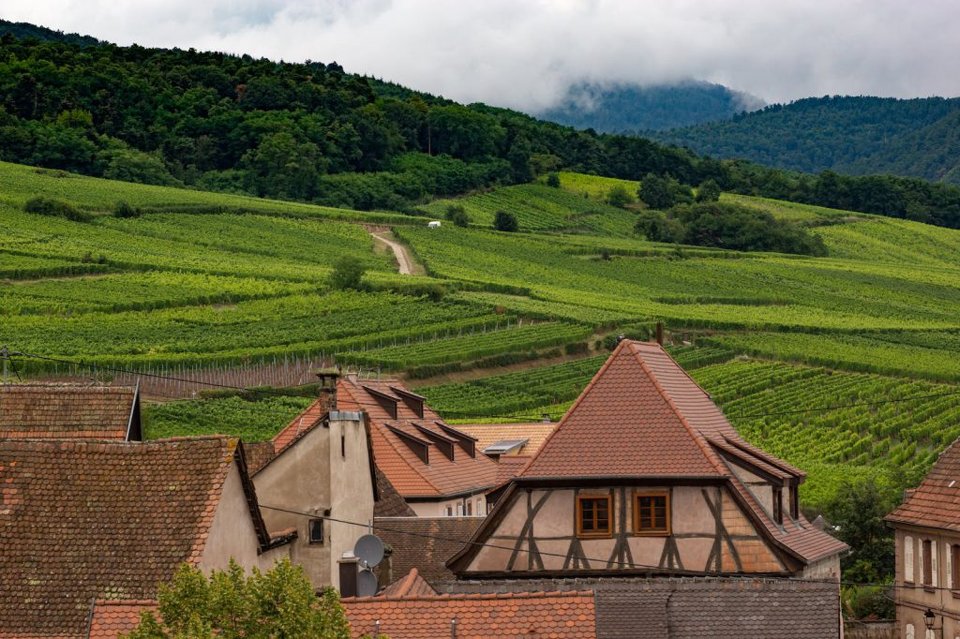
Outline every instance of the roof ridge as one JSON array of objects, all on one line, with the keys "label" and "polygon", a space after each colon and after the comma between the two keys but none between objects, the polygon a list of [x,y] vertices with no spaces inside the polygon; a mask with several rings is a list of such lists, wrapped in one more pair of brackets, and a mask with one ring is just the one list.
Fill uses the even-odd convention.
[{"label": "roof ridge", "polygon": [[548,448],[551,442],[562,429],[565,424],[567,419],[578,407],[587,396],[596,383],[607,370],[615,359],[618,353],[626,347],[628,340],[622,340],[591,379],[574,402],[567,410],[554,429],[544,440],[539,449],[526,466],[514,478],[522,477],[529,469],[544,453]]},{"label": "roof ridge", "polygon": [[[633,348],[632,353],[657,391],[677,417],[710,463],[718,473],[725,476],[729,474],[729,470],[722,467],[719,461],[712,455],[707,446],[706,438],[699,430],[692,426],[657,378],[639,352]],[[657,350],[667,356],[677,369],[682,369],[661,345]],[[630,342],[632,347],[640,342]]]},{"label": "roof ridge", "polygon": [[546,591],[480,593],[442,593],[434,595],[419,595],[409,596],[399,595],[356,597],[344,597],[342,601],[353,603],[361,603],[435,601],[486,600],[505,599],[529,599],[591,597],[596,593],[591,589],[583,590],[568,590]]}]

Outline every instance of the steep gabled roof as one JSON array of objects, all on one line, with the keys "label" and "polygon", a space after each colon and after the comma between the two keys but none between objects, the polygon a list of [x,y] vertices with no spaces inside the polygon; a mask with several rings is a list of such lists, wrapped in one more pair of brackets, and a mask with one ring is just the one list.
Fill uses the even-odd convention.
[{"label": "steep gabled roof", "polygon": [[139,440],[139,393],[137,387],[64,384],[30,384],[0,385],[0,438],[49,438],[62,439]]},{"label": "steep gabled roof", "polygon": [[[608,480],[663,479],[698,478],[726,484],[757,528],[776,547],[806,564],[845,550],[848,546],[812,526],[801,513],[796,520],[786,515],[779,524],[735,474],[730,464],[745,465],[772,478],[774,482],[799,484],[805,477],[803,472],[744,441],[704,390],[657,344],[623,340],[580,395],[535,457],[521,470],[507,489],[547,481],[575,485],[582,480]],[[461,566],[478,550],[475,543],[467,544],[448,564]],[[495,525],[496,517],[489,517],[470,542],[482,542]],[[500,497],[492,515],[507,507],[508,498]]]},{"label": "steep gabled roof", "polygon": [[420,576],[430,582],[448,580],[455,576],[447,569],[445,562],[461,549],[465,541],[471,537],[483,521],[480,517],[412,517],[375,517],[374,522],[374,532],[393,550],[389,559],[392,575],[403,575],[416,568]]},{"label": "steep gabled roof", "polygon": [[53,636],[76,637],[84,635],[91,601],[96,598],[155,598],[157,583],[169,580],[181,562],[197,563],[201,560],[229,469],[237,462],[261,547],[273,543],[261,520],[252,486],[244,470],[242,449],[237,438],[201,437],[139,443],[54,440],[0,440],[0,537],[3,541],[3,560],[0,572],[0,627],[9,636]]},{"label": "steep gabled roof", "polygon": [[658,345],[624,340],[594,377],[522,474],[522,478],[589,477],[723,477],[728,471],[704,438],[709,435],[739,437],[709,397]]},{"label": "steep gabled roof", "polygon": [[960,438],[942,452],[934,466],[924,478],[919,487],[910,492],[903,503],[885,518],[887,522],[960,531]]},{"label": "steep gabled roof", "polygon": [[424,579],[420,576],[417,568],[412,568],[407,574],[387,586],[384,590],[377,594],[378,597],[387,597],[396,598],[438,595],[437,591]]},{"label": "steep gabled roof", "polygon": [[398,598],[388,597],[349,598],[342,600],[351,628],[351,637],[358,638],[378,632],[399,639],[435,639],[454,636],[450,621],[456,620],[455,636],[459,639],[486,639],[492,637],[550,637],[556,639],[593,639],[597,638],[593,592],[558,592],[415,596]]},{"label": "steep gabled roof", "polygon": [[475,439],[446,424],[430,407],[415,400],[418,396],[408,391],[397,381],[372,381],[341,378],[338,383],[337,405],[340,410],[365,411],[370,419],[372,445],[377,466],[404,498],[440,498],[477,492],[493,487],[498,471],[497,464],[477,450]]}]

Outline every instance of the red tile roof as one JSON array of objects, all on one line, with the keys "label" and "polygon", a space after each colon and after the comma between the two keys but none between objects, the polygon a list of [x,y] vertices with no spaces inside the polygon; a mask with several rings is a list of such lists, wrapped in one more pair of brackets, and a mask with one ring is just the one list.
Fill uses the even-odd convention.
[{"label": "red tile roof", "polygon": [[[156,596],[157,583],[171,579],[179,563],[200,561],[230,465],[242,462],[242,449],[235,438],[204,437],[139,443],[66,440],[0,440],[0,537],[3,541],[3,566],[0,572],[0,628],[11,635],[50,635],[79,637],[85,632],[90,603],[95,598],[148,598]],[[253,521],[262,545],[271,543],[256,508]],[[247,479],[247,499],[255,504],[255,495]]]},{"label": "red tile roof", "polygon": [[[413,497],[440,498],[483,491],[495,485],[498,469],[497,464],[477,449],[472,457],[460,444],[452,444],[454,460],[450,460],[443,452],[443,447],[448,447],[458,438],[451,433],[457,427],[441,427],[442,419],[427,406],[423,405],[423,415],[418,414],[409,404],[416,404],[415,396],[396,381],[372,381],[341,378],[338,383],[337,408],[344,411],[366,411],[370,419],[371,441],[376,464],[404,499]],[[398,432],[408,434],[409,441],[420,440],[420,444],[412,443],[427,452],[428,462],[422,460]],[[317,416],[322,401],[318,400],[304,414],[303,424],[309,423],[310,416]],[[396,418],[384,406],[396,407]],[[300,422],[298,417],[284,432]],[[406,403],[403,393],[408,394]]]},{"label": "red tile roof", "polygon": [[[126,440],[128,436],[138,400],[138,393],[136,387],[110,386],[88,386],[60,384],[15,384],[0,386],[0,438],[52,438],[109,439]],[[140,438],[139,433],[132,433],[135,440]]]},{"label": "red tile roof", "polygon": [[954,531],[960,531],[960,438],[942,452],[937,461],[918,487],[909,493],[903,503],[885,518],[889,522],[944,529]]},{"label": "red tile roof", "polygon": [[528,423],[462,424],[455,427],[461,431],[468,434],[477,439],[477,449],[481,451],[496,442],[510,440],[528,440],[516,454],[531,456],[538,452],[547,438],[557,428],[557,422],[533,422]]},{"label": "red tile roof", "polygon": [[122,634],[130,633],[138,626],[143,612],[154,612],[158,606],[156,600],[97,600],[94,605],[89,628],[88,639],[115,639]]},{"label": "red tile roof", "polygon": [[420,576],[417,568],[412,568],[407,574],[388,586],[376,596],[394,598],[426,596],[437,595],[437,591],[424,579]]},{"label": "red tile roof", "polygon": [[451,621],[456,620],[456,639],[488,639],[492,637],[548,637],[556,639],[596,639],[596,617],[593,592],[555,592],[425,596],[398,598],[345,598],[342,602],[351,626],[352,637],[357,638],[376,632],[379,620],[379,632],[395,639],[436,639],[451,636]]},{"label": "red tile roof", "polygon": [[806,476],[800,471],[744,441],[704,390],[658,344],[623,340],[580,395],[535,457],[518,473],[517,482],[556,480],[653,478],[669,479],[686,477],[713,478],[727,483],[759,526],[775,544],[807,563],[846,550],[846,545],[813,527],[802,515],[795,521],[785,516],[783,525],[778,525],[734,474],[723,455],[744,461],[780,479],[800,482]]}]

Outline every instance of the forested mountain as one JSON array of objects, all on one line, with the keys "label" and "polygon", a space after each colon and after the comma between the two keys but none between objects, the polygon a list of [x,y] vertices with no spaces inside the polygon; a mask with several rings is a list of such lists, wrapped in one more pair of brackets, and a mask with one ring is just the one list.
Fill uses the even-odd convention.
[{"label": "forested mountain", "polygon": [[8,33],[0,38],[0,160],[64,170],[132,182],[186,186],[206,190],[288,199],[362,210],[381,209],[417,213],[416,207],[432,198],[493,186],[529,182],[537,175],[562,168],[637,181],[651,174],[670,177],[689,186],[712,180],[723,190],[913,219],[960,228],[960,189],[913,179],[886,177],[849,178],[831,173],[817,176],[766,168],[744,161],[721,161],[639,137],[580,131],[511,111],[478,104],[466,106],[344,71],[337,63],[310,62],[295,64],[221,53],[71,43],[58,40],[20,39]]},{"label": "forested mountain", "polygon": [[745,111],[752,111],[763,107],[765,103],[762,99],[715,84],[697,81],[686,81],[674,84],[643,86],[632,84],[619,84],[607,85],[582,83],[572,86],[561,103],[555,107],[536,114],[540,118],[581,129],[591,128],[597,131],[611,133],[631,133],[669,129],[726,119]]},{"label": "forested mountain", "polygon": [[922,98],[906,100],[889,98],[832,96],[799,100],[786,105],[771,105],[760,111],[739,115],[728,121],[716,122],[653,134],[655,138],[668,143],[689,147],[697,152],[723,158],[743,158],[770,166],[806,172],[816,172],[828,169],[853,175],[891,173],[960,184],[960,147],[956,125],[960,108],[960,98]]},{"label": "forested mountain", "polygon": [[337,63],[294,64],[216,53],[108,45],[86,46],[57,41],[21,40],[7,34],[0,45],[0,159],[125,180],[159,184],[177,184],[358,208],[403,208],[430,195],[452,194],[495,184],[530,181],[535,172],[563,167],[638,179],[647,172],[670,173],[694,183],[719,171],[717,163],[703,162],[687,151],[666,148],[649,140],[596,135],[542,122],[520,113],[478,105],[467,107],[345,72]]},{"label": "forested mountain", "polygon": [[88,46],[100,44],[99,40],[91,36],[87,36],[74,33],[67,34],[61,31],[57,31],[28,23],[18,22],[12,22],[0,19],[0,37],[9,34],[16,38],[22,39],[31,38],[46,41],[56,41]]}]

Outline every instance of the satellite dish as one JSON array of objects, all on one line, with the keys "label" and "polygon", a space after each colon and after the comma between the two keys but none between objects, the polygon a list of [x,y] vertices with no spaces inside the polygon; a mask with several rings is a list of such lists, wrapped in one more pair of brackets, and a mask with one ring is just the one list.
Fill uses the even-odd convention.
[{"label": "satellite dish", "polygon": [[360,537],[357,541],[354,548],[354,555],[369,568],[377,566],[383,560],[384,554],[384,543],[375,535],[371,534],[367,534]]},{"label": "satellite dish", "polygon": [[357,595],[363,597],[373,596],[377,593],[378,587],[378,581],[376,576],[370,569],[364,569],[358,573],[357,580]]}]

